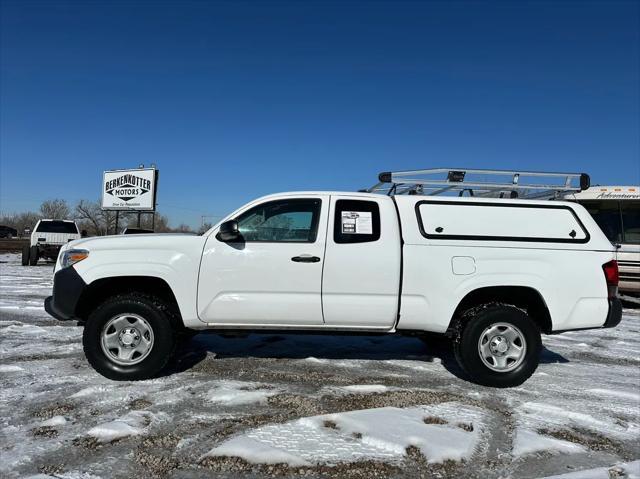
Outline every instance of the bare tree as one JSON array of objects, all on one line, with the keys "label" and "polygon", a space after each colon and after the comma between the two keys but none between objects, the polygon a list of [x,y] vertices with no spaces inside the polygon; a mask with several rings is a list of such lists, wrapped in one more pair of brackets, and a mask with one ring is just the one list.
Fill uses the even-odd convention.
[{"label": "bare tree", "polygon": [[43,218],[52,219],[65,219],[69,218],[70,214],[70,210],[68,205],[66,201],[62,199],[54,199],[50,200],[47,200],[42,203],[40,207],[40,211]]},{"label": "bare tree", "polygon": [[[138,212],[121,212],[119,216],[118,233],[126,228],[138,228],[150,230],[154,230],[156,232],[174,232],[174,230],[170,228],[168,218],[164,215],[157,213],[155,215],[155,222],[152,214],[148,212],[141,213],[140,218],[140,223],[138,224]],[[107,214],[115,215],[113,212],[103,212]],[[116,220],[112,218],[112,227]]]},{"label": "bare tree", "polygon": [[97,203],[82,200],[75,206],[75,215],[82,228],[92,235],[102,235],[106,234],[106,230],[102,216],[102,211]]},{"label": "bare tree", "polygon": [[18,232],[18,236],[23,236],[25,229],[33,230],[37,221],[41,218],[40,214],[33,212],[26,212],[22,213],[18,213],[6,216],[0,217],[0,224],[1,224],[15,228]]},{"label": "bare tree", "polygon": [[79,224],[81,230],[86,230],[89,235],[105,235],[111,232],[115,231],[115,213],[111,211],[102,210],[99,202],[93,202],[85,200],[81,200],[75,207],[75,217]]},{"label": "bare tree", "polygon": [[[131,212],[120,212],[118,230],[116,233],[116,215],[114,211],[103,210],[99,201],[80,200],[71,213],[66,201],[59,199],[45,201],[42,205],[40,214],[31,212],[0,216],[0,223],[16,229],[21,236],[26,228],[32,230],[39,219],[43,218],[57,219],[74,217],[81,232],[86,231],[89,236],[100,236],[108,234],[116,234],[126,227],[137,227],[137,213]],[[187,224],[182,224],[174,229],[170,228],[168,217],[156,212],[154,225],[153,215],[144,212],[141,216],[140,228],[153,229],[157,232],[192,232],[191,228]]]},{"label": "bare tree", "polygon": [[[168,218],[160,213],[155,213],[155,223],[152,214],[142,214],[141,218],[140,227],[146,229],[152,229],[156,232],[170,232],[172,231],[169,226]],[[129,220],[129,226],[133,227],[137,227],[137,215],[133,215]]]},{"label": "bare tree", "polygon": [[181,223],[177,228],[173,229],[173,231],[187,233],[192,233],[193,231],[190,226],[183,223]]},{"label": "bare tree", "polygon": [[202,234],[209,230],[213,225],[209,222],[203,222],[201,226],[198,230],[198,234]]}]

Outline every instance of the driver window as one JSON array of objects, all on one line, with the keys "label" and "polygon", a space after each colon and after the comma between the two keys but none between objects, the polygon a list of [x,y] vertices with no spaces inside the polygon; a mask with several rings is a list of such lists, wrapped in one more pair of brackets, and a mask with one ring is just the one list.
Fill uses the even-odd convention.
[{"label": "driver window", "polygon": [[312,243],[316,240],[321,201],[317,199],[290,199],[267,202],[254,207],[239,216],[236,220],[241,234],[245,241],[250,242],[305,242]]}]

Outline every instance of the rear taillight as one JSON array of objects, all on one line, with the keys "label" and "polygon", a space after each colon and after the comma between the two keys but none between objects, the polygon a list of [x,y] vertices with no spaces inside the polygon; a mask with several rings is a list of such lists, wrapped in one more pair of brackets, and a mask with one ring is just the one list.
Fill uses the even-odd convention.
[{"label": "rear taillight", "polygon": [[617,296],[619,279],[619,275],[618,264],[616,260],[613,260],[603,265],[603,270],[604,272],[608,290],[608,297],[613,298]]}]

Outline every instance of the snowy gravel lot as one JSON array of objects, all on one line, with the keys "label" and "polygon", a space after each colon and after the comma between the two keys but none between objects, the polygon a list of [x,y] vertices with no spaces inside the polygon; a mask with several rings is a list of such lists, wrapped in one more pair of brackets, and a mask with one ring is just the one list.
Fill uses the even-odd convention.
[{"label": "snowy gravel lot", "polygon": [[506,390],[489,389],[464,381],[447,345],[426,345],[417,339],[400,337],[261,335],[236,338],[199,334],[182,350],[171,373],[159,379],[140,382],[112,382],[96,374],[85,361],[81,345],[81,327],[55,321],[41,307],[52,286],[52,266],[20,267],[18,254],[0,257],[0,477],[177,477],[459,477],[542,477],[572,473],[567,478],[640,477],[640,314],[628,309],[618,329],[588,331],[545,337],[541,367],[522,387]]}]

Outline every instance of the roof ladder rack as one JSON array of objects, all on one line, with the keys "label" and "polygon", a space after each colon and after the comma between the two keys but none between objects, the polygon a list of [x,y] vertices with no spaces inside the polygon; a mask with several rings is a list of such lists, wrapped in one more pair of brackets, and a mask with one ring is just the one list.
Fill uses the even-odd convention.
[{"label": "roof ladder rack", "polygon": [[452,195],[497,198],[545,199],[561,198],[566,195],[588,189],[590,185],[590,176],[584,173],[535,172],[527,171],[450,168],[434,168],[429,169],[393,172],[384,172],[379,174],[379,182],[370,188],[360,191],[395,195],[399,194],[422,195]]}]

